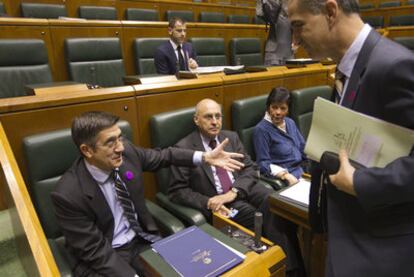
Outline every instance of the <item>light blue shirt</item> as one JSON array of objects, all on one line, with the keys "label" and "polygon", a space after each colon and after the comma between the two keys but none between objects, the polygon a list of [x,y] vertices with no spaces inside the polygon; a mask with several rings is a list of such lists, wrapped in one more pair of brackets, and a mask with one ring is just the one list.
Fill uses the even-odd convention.
[{"label": "light blue shirt", "polygon": [[131,241],[135,237],[135,233],[130,227],[130,225],[127,219],[124,215],[122,206],[118,200],[117,195],[115,190],[114,181],[111,176],[111,172],[107,172],[100,169],[90,164],[85,160],[85,164],[87,169],[98,184],[103,194],[112,213],[114,220],[114,230],[113,234],[112,247],[115,248],[119,247]]},{"label": "light blue shirt", "polygon": [[[362,29],[345,54],[341,60],[338,66],[338,70],[346,77],[344,84],[343,90],[341,91],[345,92],[347,88],[351,74],[355,65],[356,61],[364,43],[370,32],[372,28],[368,24],[364,24]],[[344,93],[342,93],[340,104],[342,104]]]},{"label": "light blue shirt", "polygon": [[[216,190],[218,194],[222,194],[223,192],[222,186],[217,174],[215,166],[211,166],[215,183]],[[200,133],[201,139],[205,150],[207,151],[211,151],[213,150],[209,145],[209,144],[211,140],[210,138],[207,138]],[[232,173],[228,171],[227,172],[227,173],[229,176],[232,183],[234,183],[234,177]],[[215,139],[218,146],[220,143],[217,137]],[[193,163],[197,165],[195,162]]]}]

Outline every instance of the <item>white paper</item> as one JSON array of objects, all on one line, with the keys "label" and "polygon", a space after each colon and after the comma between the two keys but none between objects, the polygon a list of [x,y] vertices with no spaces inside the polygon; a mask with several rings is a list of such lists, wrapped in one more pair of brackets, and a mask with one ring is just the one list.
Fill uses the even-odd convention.
[{"label": "white paper", "polygon": [[199,74],[203,74],[212,73],[223,72],[227,67],[227,69],[238,70],[244,68],[244,65],[240,65],[242,66],[219,66],[203,67],[199,67],[195,69],[192,69],[191,72]]},{"label": "white paper", "polygon": [[311,129],[305,147],[305,152],[310,159],[319,161],[324,151],[330,151],[338,153],[341,148],[346,149],[350,158],[368,167],[383,167],[392,161],[400,157],[409,155],[414,143],[414,130],[406,128],[372,117],[356,112],[326,100],[318,97],[315,101]]},{"label": "white paper", "polygon": [[299,179],[299,182],[282,191],[279,195],[286,197],[304,204],[307,206],[309,205],[310,183],[310,182],[306,180],[302,179]]}]

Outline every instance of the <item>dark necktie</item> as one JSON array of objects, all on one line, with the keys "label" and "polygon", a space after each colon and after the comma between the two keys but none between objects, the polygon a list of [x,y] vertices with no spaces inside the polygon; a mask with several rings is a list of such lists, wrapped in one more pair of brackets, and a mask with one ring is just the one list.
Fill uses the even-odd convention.
[{"label": "dark necktie", "polygon": [[183,71],[186,70],[185,61],[181,51],[182,48],[181,45],[178,45],[177,48],[178,56],[179,66],[179,70]]},{"label": "dark necktie", "polygon": [[114,170],[113,174],[116,193],[119,201],[124,211],[124,215],[127,219],[131,227],[135,232],[139,236],[145,240],[151,243],[155,242],[161,239],[159,236],[147,233],[143,231],[136,217],[136,212],[128,191],[124,185],[119,175],[118,170]]},{"label": "dark necktie", "polygon": [[346,76],[338,70],[336,70],[335,75],[335,83],[334,88],[335,102],[338,103],[339,103],[342,97],[345,80]]},{"label": "dark necktie", "polygon": [[[231,189],[232,185],[232,182],[226,170],[222,168],[218,167],[215,167],[216,171],[216,173],[222,186],[223,194],[227,192]],[[210,141],[209,146],[210,147],[214,150],[217,145],[217,143],[215,139],[214,139]]]}]

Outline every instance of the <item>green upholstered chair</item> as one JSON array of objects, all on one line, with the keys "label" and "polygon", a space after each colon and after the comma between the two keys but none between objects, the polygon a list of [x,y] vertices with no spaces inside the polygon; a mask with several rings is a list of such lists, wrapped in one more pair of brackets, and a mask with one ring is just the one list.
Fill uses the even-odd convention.
[{"label": "green upholstered chair", "polygon": [[156,49],[164,42],[168,41],[168,38],[141,38],[139,39],[135,39],[133,45],[135,53],[135,60],[136,70],[139,75],[153,75],[157,74],[154,62],[154,57]]},{"label": "green upholstered chair", "polygon": [[[190,133],[196,128],[193,122],[193,119],[195,108],[187,108],[169,112],[167,112],[155,115],[150,119],[150,126],[152,147],[163,148],[174,145],[181,139]],[[206,220],[202,213],[197,210],[174,203],[168,199],[168,188],[170,181],[170,170],[167,168],[163,168],[156,173],[156,177],[158,189],[158,193],[156,195],[157,203],[180,219],[183,222],[187,225],[200,225],[206,222]]]},{"label": "green upholstered chair", "polygon": [[222,66],[227,65],[227,58],[225,52],[225,44],[223,38],[191,38],[190,41],[192,43],[193,47],[196,51],[197,55],[197,61],[200,66]]},{"label": "green upholstered chair", "polygon": [[253,18],[253,24],[263,25],[266,24],[264,20],[257,16],[256,16],[254,17]]},{"label": "green upholstered chair", "polygon": [[24,86],[30,84],[48,83],[52,82],[52,78],[50,68],[48,62],[48,56],[46,47],[44,41],[39,39],[0,39],[0,98],[22,96],[26,95]]},{"label": "green upholstered chair", "polygon": [[389,26],[414,26],[414,15],[410,14],[412,15],[408,15],[392,16],[390,17],[390,21]]},{"label": "green upholstered chair", "polygon": [[252,66],[263,65],[263,57],[261,51],[260,40],[257,38],[233,38],[230,42],[231,65],[241,65]]},{"label": "green upholstered chair", "polygon": [[[259,96],[251,97],[237,100],[233,102],[231,107],[232,119],[232,129],[238,133],[240,139],[243,144],[246,151],[248,153],[252,160],[256,160],[255,151],[253,141],[253,134],[255,126],[263,119],[265,113],[266,107],[266,100],[269,95],[261,95]],[[285,183],[278,179],[268,178],[264,176],[260,176],[259,181],[261,183],[264,185],[269,185],[275,189],[279,189],[285,187]],[[259,171],[258,176],[259,178]]]},{"label": "green upholstered chair", "polygon": [[81,83],[86,83],[94,85],[98,85],[103,87],[120,86],[124,84],[122,79],[125,75],[119,38],[72,38],[65,40],[65,48],[69,74],[71,80]]},{"label": "green upholstered chair", "polygon": [[[50,195],[61,176],[71,165],[78,156],[79,152],[72,141],[70,129],[63,129],[34,135],[24,138],[23,143],[23,149],[27,163],[29,178],[29,185],[31,197],[45,234],[47,238],[61,274],[61,276],[71,276],[71,269],[75,264],[75,258],[64,248],[65,240],[58,226],[55,216],[54,207]],[[184,228],[183,224],[169,213],[153,203],[147,200],[147,207],[154,218],[162,233],[168,235],[176,232]],[[125,121],[119,121],[119,125],[125,137],[132,138],[132,132],[129,123]]]},{"label": "green upholstered chair", "polygon": [[359,6],[360,10],[372,9],[375,8],[374,4],[372,3],[363,3],[365,4],[360,4]]},{"label": "green upholstered chair", "polygon": [[367,23],[374,28],[383,28],[384,26],[384,16],[365,16],[361,19],[366,23]]},{"label": "green upholstered chair", "polygon": [[379,3],[379,8],[397,7],[398,7],[402,4],[398,1],[391,1],[387,2],[383,2]]},{"label": "green upholstered chair", "polygon": [[414,5],[414,0],[409,0],[405,2],[405,5]]},{"label": "green upholstered chair", "polygon": [[193,22],[194,20],[194,14],[192,11],[182,10],[167,10],[165,13],[165,20],[168,21],[172,18],[175,17],[181,18],[187,22]]},{"label": "green upholstered chair", "polygon": [[67,16],[66,6],[62,5],[51,4],[29,3],[21,3],[22,16],[28,18],[59,18],[60,16],[65,17]]},{"label": "green upholstered chair", "polygon": [[157,10],[151,9],[143,9],[131,8],[127,8],[125,11],[125,16],[126,20],[146,21],[159,21],[159,14]]},{"label": "green upholstered chair", "polygon": [[248,24],[250,23],[250,19],[248,15],[229,15],[228,18],[228,23],[237,24]]},{"label": "green upholstered chair", "polygon": [[0,2],[0,14],[6,14],[6,12],[3,2]]},{"label": "green upholstered chair", "polygon": [[114,7],[100,6],[85,6],[83,5],[79,7],[79,17],[82,18],[96,20],[116,20],[117,18],[116,10]]},{"label": "green upholstered chair", "polygon": [[317,97],[321,97],[330,100],[332,93],[332,88],[329,86],[323,85],[325,86],[317,86],[294,90],[291,93],[291,101],[289,109],[289,115],[295,122],[302,134],[306,141],[308,136],[311,124],[312,118],[313,108],[314,102]]},{"label": "green upholstered chair", "polygon": [[220,12],[200,12],[199,17],[199,22],[216,23],[225,23],[226,21],[226,19],[224,13]]},{"label": "green upholstered chair", "polygon": [[413,51],[414,51],[414,37],[396,37],[392,39],[394,40],[394,41],[404,46]]}]

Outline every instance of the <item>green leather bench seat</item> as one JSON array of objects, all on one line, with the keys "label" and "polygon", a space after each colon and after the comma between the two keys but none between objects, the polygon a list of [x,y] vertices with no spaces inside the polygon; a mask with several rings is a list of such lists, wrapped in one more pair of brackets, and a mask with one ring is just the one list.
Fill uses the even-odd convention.
[{"label": "green leather bench seat", "polygon": [[394,40],[394,41],[404,46],[413,51],[414,51],[414,37],[396,37],[392,39]]},{"label": "green leather bench seat", "polygon": [[24,86],[30,84],[48,83],[52,82],[52,78],[48,61],[48,56],[46,47],[44,41],[39,39],[0,39],[0,98],[22,96],[26,95]]},{"label": "green leather bench seat", "polygon": [[414,26],[414,15],[410,14],[412,15],[408,15],[392,16],[390,17],[390,21],[389,26]]},{"label": "green leather bench seat", "polygon": [[199,22],[216,23],[225,23],[226,21],[226,19],[224,13],[220,12],[200,12],[199,18]]},{"label": "green leather bench seat", "polygon": [[168,41],[168,38],[141,38],[135,39],[133,45],[135,53],[136,58],[135,60],[136,70],[139,75],[152,75],[157,73],[154,62],[154,57],[156,49],[164,42]]},{"label": "green leather bench seat", "polygon": [[153,9],[143,9],[129,8],[125,10],[125,17],[127,20],[146,21],[159,21],[159,16],[158,11],[157,11]]},{"label": "green leather bench seat", "polygon": [[230,42],[231,65],[241,65],[252,66],[263,65],[263,59],[260,46],[260,40],[257,38],[233,38]]},{"label": "green leather bench seat", "polygon": [[117,18],[116,11],[115,7],[95,6],[84,6],[84,5],[79,7],[79,17],[82,18],[96,20],[116,20]]},{"label": "green leather bench seat", "polygon": [[172,18],[175,17],[181,18],[187,22],[193,22],[194,20],[194,14],[192,11],[182,10],[167,10],[165,13],[165,20],[168,21]]},{"label": "green leather bench seat", "polygon": [[190,41],[197,54],[197,61],[200,66],[223,66],[227,64],[227,58],[225,54],[225,44],[223,38],[191,38]]},{"label": "green leather bench seat", "polygon": [[67,16],[66,6],[62,5],[51,4],[29,3],[21,3],[21,5],[22,13],[23,17],[32,18],[59,18],[60,16],[65,17]]},{"label": "green leather bench seat", "polygon": [[71,80],[81,83],[87,83],[104,87],[119,86],[123,85],[123,78],[125,73],[119,38],[73,38],[65,40],[65,48],[67,61]]},{"label": "green leather bench seat", "polygon": [[228,18],[228,23],[239,24],[248,24],[250,23],[250,19],[248,15],[229,15]]},{"label": "green leather bench seat", "polygon": [[[170,112],[162,113],[151,117],[150,121],[151,139],[152,147],[163,148],[172,146],[191,132],[196,128],[193,122],[193,118],[195,110],[194,108],[187,108]],[[197,210],[174,203],[168,199],[168,189],[170,181],[170,172],[169,168],[163,168],[156,173],[156,178],[158,189],[156,196],[158,204],[172,213],[187,225],[200,225],[206,222],[206,220],[202,213]]]},{"label": "green leather bench seat", "polygon": [[398,7],[402,4],[398,1],[390,1],[388,2],[382,2],[379,4],[379,8],[385,8],[394,7]]},{"label": "green leather bench seat", "polygon": [[366,23],[367,23],[374,28],[383,28],[384,26],[384,16],[365,16],[361,19]]}]

